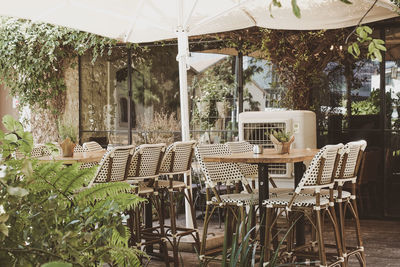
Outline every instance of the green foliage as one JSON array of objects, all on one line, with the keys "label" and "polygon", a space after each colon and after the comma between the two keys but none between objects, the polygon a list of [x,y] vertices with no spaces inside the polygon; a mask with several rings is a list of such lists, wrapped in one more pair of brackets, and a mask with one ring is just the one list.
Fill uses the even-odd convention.
[{"label": "green foliage", "polygon": [[[5,137],[13,134],[0,132],[0,154],[4,154],[0,162],[5,172],[0,177],[0,262],[2,266],[37,266],[56,267],[79,266],[101,266],[106,263],[121,266],[140,266],[138,256],[143,253],[128,246],[129,232],[123,221],[125,211],[139,204],[143,200],[132,193],[132,187],[125,183],[104,183],[88,188],[83,186],[88,184],[94,177],[95,169],[80,169],[78,164],[66,167],[59,163],[40,163],[28,157],[17,159],[10,156],[15,151],[23,151],[29,154],[23,147],[28,144],[32,148],[31,136],[28,132],[24,135],[29,137],[10,141]],[[5,116],[5,125],[9,131],[13,129],[20,133],[22,126],[17,122]]]},{"label": "green foliage", "polygon": [[78,135],[76,130],[75,127],[74,128],[72,124],[61,124],[59,123],[58,131],[61,139],[64,140],[67,138],[69,138],[73,143],[77,143],[78,139]]},{"label": "green foliage", "polygon": [[360,57],[361,52],[359,47],[359,43],[362,44],[369,42],[368,49],[367,57],[371,59],[371,60],[375,60],[382,61],[382,58],[381,51],[386,51],[386,49],[384,45],[386,43],[382,40],[378,39],[374,39],[369,35],[372,34],[372,30],[370,27],[366,26],[360,26],[356,28],[357,42],[354,42],[348,46],[348,52],[354,56],[356,58]]},{"label": "green foliage", "polygon": [[1,17],[0,34],[0,76],[2,83],[11,89],[11,95],[18,96],[22,105],[27,104],[33,106],[37,105],[42,108],[62,109],[64,100],[63,93],[66,87],[63,77],[63,70],[70,64],[69,60],[89,50],[93,50],[93,62],[99,54],[103,54],[106,51],[111,52],[110,47],[116,41],[92,34],[43,23],[32,23],[34,22],[13,18]]},{"label": "green foliage", "polygon": [[277,131],[273,131],[272,134],[278,141],[283,143],[288,142],[289,142],[289,141],[293,135],[291,132]]},{"label": "green foliage", "polygon": [[[224,110],[229,110],[233,105],[233,95],[236,88],[235,75],[232,70],[232,58],[230,57],[217,64],[213,67],[206,70],[197,80],[197,76],[193,81],[192,88],[195,93],[199,92],[200,96],[195,96],[193,100],[200,105],[200,108],[195,105],[194,118],[193,123],[199,123],[202,130],[203,129],[210,129],[214,126],[218,118],[217,102],[224,102]],[[251,65],[243,71],[244,85],[248,82],[253,74],[262,70],[261,68],[254,65]],[[255,108],[259,105],[253,102],[251,94],[246,90],[243,97]]]}]

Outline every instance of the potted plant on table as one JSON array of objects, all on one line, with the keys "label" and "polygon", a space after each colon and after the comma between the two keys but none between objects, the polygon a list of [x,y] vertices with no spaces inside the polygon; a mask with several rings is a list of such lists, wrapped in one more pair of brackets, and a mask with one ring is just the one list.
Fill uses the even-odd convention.
[{"label": "potted plant on table", "polygon": [[274,146],[278,153],[283,154],[290,153],[290,147],[291,145],[294,141],[294,137],[292,133],[288,132],[287,133],[282,131],[275,131],[270,134],[270,138]]},{"label": "potted plant on table", "polygon": [[63,140],[60,144],[62,151],[62,156],[65,157],[72,157],[73,155],[74,149],[76,145],[77,139],[77,134],[75,129],[72,125],[68,124],[60,124],[59,127],[59,133],[61,140]]}]

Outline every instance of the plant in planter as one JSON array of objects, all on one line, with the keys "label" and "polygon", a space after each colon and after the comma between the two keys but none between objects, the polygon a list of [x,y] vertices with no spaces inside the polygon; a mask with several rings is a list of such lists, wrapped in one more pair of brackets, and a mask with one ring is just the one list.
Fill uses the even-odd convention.
[{"label": "plant in planter", "polygon": [[65,157],[71,157],[73,156],[73,152],[76,145],[77,139],[77,134],[75,128],[70,124],[60,124],[59,127],[59,133],[61,140],[63,140],[60,144],[60,145],[62,149],[62,155]]},{"label": "plant in planter", "polygon": [[271,135],[270,133],[270,138],[273,144],[278,153],[283,154],[290,153],[290,147],[291,145],[294,141],[294,137],[292,133],[290,132],[277,131],[273,131]]}]

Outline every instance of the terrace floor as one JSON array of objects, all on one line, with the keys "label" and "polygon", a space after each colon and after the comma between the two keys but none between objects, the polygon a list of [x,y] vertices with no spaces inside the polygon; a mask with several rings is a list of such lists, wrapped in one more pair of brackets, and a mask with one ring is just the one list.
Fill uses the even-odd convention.
[{"label": "terrace floor", "polygon": [[[391,267],[400,266],[400,220],[375,220],[370,219],[366,220],[362,220],[361,225],[365,250],[368,266],[387,267]],[[192,252],[188,252],[188,246],[183,243],[180,249],[180,256],[183,260],[183,266],[198,266],[199,262],[196,253]],[[210,225],[209,231],[216,235],[209,241],[216,243],[222,244],[223,226],[220,229],[217,217],[215,217]],[[165,266],[165,263],[155,258],[152,258],[147,266]],[[352,228],[347,233],[349,243],[355,242],[355,233]],[[358,262],[354,256],[350,261],[349,266],[359,266]],[[220,266],[220,263],[216,262],[212,262],[207,265],[211,267]],[[184,216],[180,215],[178,224],[184,225]],[[198,222],[201,234],[202,230],[203,220],[199,219]],[[332,233],[327,233],[327,237],[328,241],[333,239]],[[170,255],[172,256],[171,250]],[[167,224],[169,224],[167,219]]]}]

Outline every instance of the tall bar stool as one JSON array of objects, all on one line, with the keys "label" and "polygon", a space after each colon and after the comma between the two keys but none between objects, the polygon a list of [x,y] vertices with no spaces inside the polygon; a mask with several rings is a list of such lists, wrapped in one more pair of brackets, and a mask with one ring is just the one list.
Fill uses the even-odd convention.
[{"label": "tall bar stool", "polygon": [[[345,145],[343,155],[340,161],[340,168],[335,179],[337,186],[337,196],[335,200],[339,210],[339,218],[342,244],[346,265],[350,256],[355,255],[358,259],[361,266],[366,266],[366,261],[361,233],[360,224],[357,206],[356,195],[357,176],[363,155],[367,145],[366,140],[362,140],[354,142],[350,142]],[[357,240],[357,247],[348,247],[346,244],[346,233],[345,218],[347,209],[349,209],[355,223],[354,223]],[[351,183],[351,192],[343,190],[343,186],[347,183]]]},{"label": "tall bar stool", "polygon": [[[264,261],[269,262],[274,249],[273,242],[272,230],[277,222],[278,217],[284,212],[288,212],[288,238],[286,255],[290,261],[294,259],[293,255],[300,258],[313,259],[317,258],[320,266],[344,266],[344,261],[341,243],[339,226],[335,216],[330,208],[334,205],[333,191],[335,174],[340,160],[340,155],[343,145],[339,144],[337,145],[329,145],[322,148],[314,157],[294,192],[292,193],[275,197],[273,196],[263,202],[263,206],[267,207],[266,218],[266,226],[264,256]],[[313,251],[309,252],[303,251],[308,249],[308,245],[293,247],[294,240],[293,225],[301,216],[305,216],[311,224],[316,233],[318,248],[318,256],[313,255]],[[323,235],[323,229],[322,212],[327,213],[333,227],[336,243],[337,254],[335,258],[330,259],[330,265],[328,263]],[[329,188],[329,198],[320,195],[323,188]],[[300,192],[305,189],[313,190],[315,194],[309,195],[305,195]]]},{"label": "tall bar stool", "polygon": [[[199,258],[203,263],[207,261],[206,252],[206,244],[209,221],[216,208],[224,208],[230,211],[236,221],[242,218],[244,221],[246,208],[258,205],[258,194],[254,194],[250,186],[240,170],[237,164],[229,163],[206,162],[202,159],[206,156],[217,155],[230,155],[231,153],[229,149],[223,144],[213,144],[209,145],[198,145],[195,150],[196,157],[200,165],[205,177],[206,191],[206,212],[204,220],[203,232]],[[216,187],[218,183],[221,183],[227,185],[228,193],[220,196]],[[243,184],[247,192],[248,193],[241,193],[237,190],[239,189],[238,184]],[[231,193],[229,189],[231,185],[235,185],[235,193]],[[242,233],[245,232],[246,223],[242,223]],[[210,192],[212,191],[214,195],[212,198]]]},{"label": "tall bar stool", "polygon": [[[333,196],[335,204],[339,212],[339,223],[343,252],[343,256],[345,260],[345,264],[347,265],[348,259],[351,255],[355,255],[357,258],[361,266],[366,266],[366,261],[362,239],[356,198],[357,194],[357,187],[358,171],[361,164],[362,158],[367,145],[366,140],[359,140],[361,141],[350,142],[346,144],[342,150],[338,167],[335,176],[335,182],[337,186],[337,190],[333,190]],[[347,208],[350,212],[350,213],[353,218],[357,241],[357,247],[346,247],[345,220]],[[321,195],[329,199],[330,190],[323,189],[321,191]],[[351,192],[342,189],[347,183],[351,183]],[[306,195],[310,195],[313,193],[309,190],[302,190],[301,194]]]},{"label": "tall bar stool", "polygon": [[[128,219],[128,223],[131,234],[130,245],[142,249],[144,245],[148,254],[152,254],[152,245],[158,243],[160,246],[160,256],[164,258],[166,265],[169,266],[168,249],[167,251],[163,214],[161,210],[159,194],[158,193],[158,184],[159,170],[166,146],[165,144],[144,144],[137,147],[128,158],[126,182],[135,186],[135,193],[140,196],[147,199],[148,203],[129,211],[130,218]],[[159,219],[159,227],[152,227],[152,204],[155,208]],[[142,224],[143,210],[146,218],[145,225]]]},{"label": "tall bar stool", "polygon": [[124,181],[127,174],[126,168],[129,156],[132,152],[135,146],[121,146],[108,151],[104,155],[102,159],[99,164],[99,167],[95,175],[94,179],[90,182],[89,187],[97,183],[104,183],[111,182]]},{"label": "tall bar stool", "polygon": [[[255,192],[259,190],[254,189],[255,187],[255,182],[258,178],[258,169],[257,165],[244,163],[238,163],[239,168],[242,173],[247,179],[251,179],[253,183],[253,188]],[[240,153],[253,152],[253,145],[246,141],[239,141],[237,142],[229,142],[225,143],[227,147],[231,152],[232,154],[236,153]],[[271,184],[272,188],[270,188],[270,193],[276,195],[285,194],[293,191],[293,189],[289,188],[278,188],[276,184],[273,179],[274,178],[269,177],[269,183]]]},{"label": "tall bar stool", "polygon": [[104,150],[98,143],[94,141],[89,141],[91,142],[87,142],[83,143],[83,149],[85,149],[87,151],[100,151]]},{"label": "tall bar stool", "polygon": [[[82,169],[90,168],[98,165],[100,163],[96,162],[84,162],[86,163],[82,163],[80,167]],[[88,152],[88,149],[78,144],[76,144],[76,146],[74,148],[74,153],[79,153]]]},{"label": "tall bar stool", "polygon": [[[196,141],[187,141],[185,142],[176,142],[168,146],[164,155],[160,169],[160,177],[166,177],[168,180],[158,180],[158,186],[161,194],[166,191],[168,192],[168,196],[170,211],[170,219],[171,223],[170,227],[166,226],[166,228],[170,228],[166,232],[169,241],[173,249],[174,262],[178,265],[178,251],[180,239],[184,236],[191,235],[195,241],[198,252],[200,248],[200,241],[191,191],[191,165]],[[189,229],[190,228],[177,227],[176,222],[176,204],[173,196],[179,193],[182,193],[189,204],[193,228]],[[186,183],[183,181],[174,180],[174,176],[176,177],[185,174],[187,175]],[[161,195],[162,204],[163,202],[163,195]],[[163,207],[160,210],[165,211]]]}]

